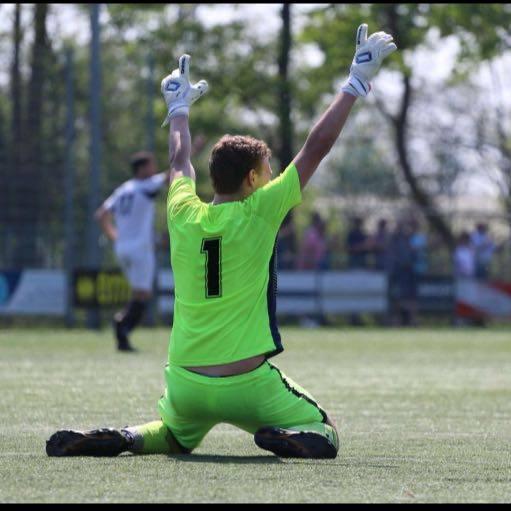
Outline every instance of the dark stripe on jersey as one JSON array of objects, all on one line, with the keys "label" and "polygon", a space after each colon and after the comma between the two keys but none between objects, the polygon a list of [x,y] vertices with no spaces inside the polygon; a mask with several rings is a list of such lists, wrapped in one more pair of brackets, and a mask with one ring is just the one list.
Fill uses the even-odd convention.
[{"label": "dark stripe on jersey", "polygon": [[277,243],[276,239],[274,246],[272,256],[269,263],[269,278],[267,292],[267,303],[269,323],[271,333],[275,346],[275,350],[267,355],[267,358],[272,357],[282,352],[284,349],[282,345],[280,333],[278,329],[276,314],[277,275],[277,269],[276,265],[277,259],[276,251]]},{"label": "dark stripe on jersey", "polygon": [[300,392],[295,388],[291,386],[287,380],[284,377],[280,370],[275,366],[269,362],[268,363],[271,369],[277,371],[283,383],[288,390],[298,397],[302,398],[311,404],[316,407],[322,416],[322,422],[327,424],[327,415],[325,411],[313,400],[311,398]]},{"label": "dark stripe on jersey", "polygon": [[152,192],[146,191],[141,192],[147,197],[150,199],[155,199],[159,192],[159,190]]}]

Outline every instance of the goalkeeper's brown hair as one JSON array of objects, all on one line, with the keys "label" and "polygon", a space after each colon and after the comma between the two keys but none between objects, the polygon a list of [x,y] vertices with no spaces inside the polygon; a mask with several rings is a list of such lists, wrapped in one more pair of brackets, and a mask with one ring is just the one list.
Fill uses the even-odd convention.
[{"label": "goalkeeper's brown hair", "polygon": [[271,157],[271,152],[266,143],[251,136],[232,135],[226,134],[215,145],[212,150],[209,161],[209,170],[215,192],[221,194],[232,194],[238,192],[244,179],[251,169],[259,170],[265,158]]}]

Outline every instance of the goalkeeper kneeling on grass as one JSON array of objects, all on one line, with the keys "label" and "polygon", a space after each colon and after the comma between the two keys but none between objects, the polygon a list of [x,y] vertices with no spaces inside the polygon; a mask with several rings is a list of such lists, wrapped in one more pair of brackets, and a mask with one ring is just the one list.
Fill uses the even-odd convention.
[{"label": "goalkeeper kneeling on grass", "polygon": [[312,129],[302,149],[284,171],[273,181],[269,160],[271,152],[265,143],[248,136],[224,135],[213,148],[209,163],[210,174],[215,192],[213,203],[201,202],[195,191],[195,171],[190,161],[191,142],[188,121],[189,106],[206,92],[208,85],[204,80],[192,86],[189,81],[189,55],[182,55],[178,68],[162,80],[161,88],[169,111],[163,125],[170,123],[169,145],[171,176],[167,205],[168,228],[171,240],[171,257],[175,283],[174,321],[170,339],[168,363],[165,370],[166,389],[158,404],[161,420],[119,430],[107,428],[89,431],[62,430],[57,432],[47,441],[46,450],[49,456],[115,456],[124,451],[140,454],[174,454],[191,453],[215,424],[228,423],[253,434],[256,445],[281,457],[336,458],[339,446],[338,433],[333,422],[314,398],[282,373],[269,359],[283,351],[275,316],[276,296],[275,245],[278,229],[289,210],[301,202],[302,190],[337,139],[357,97],[365,97],[370,90],[370,82],[386,56],[397,49],[390,35],[378,31],[367,39],[367,25],[362,24],[357,31],[356,50],[349,77],[329,107]]}]

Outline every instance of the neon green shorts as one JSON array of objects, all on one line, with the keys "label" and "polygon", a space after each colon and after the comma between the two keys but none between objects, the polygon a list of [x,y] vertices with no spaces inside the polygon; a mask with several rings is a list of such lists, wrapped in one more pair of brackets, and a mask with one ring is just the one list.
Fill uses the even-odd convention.
[{"label": "neon green shorts", "polygon": [[247,373],[226,377],[211,377],[198,374],[177,366],[166,366],[165,373],[167,387],[158,404],[159,412],[163,422],[172,432],[181,445],[189,449],[197,447],[211,428],[220,423],[228,423],[253,434],[261,427],[268,425],[285,428],[303,424],[327,422],[327,414],[306,391],[284,375],[278,368],[266,361],[259,367]]}]

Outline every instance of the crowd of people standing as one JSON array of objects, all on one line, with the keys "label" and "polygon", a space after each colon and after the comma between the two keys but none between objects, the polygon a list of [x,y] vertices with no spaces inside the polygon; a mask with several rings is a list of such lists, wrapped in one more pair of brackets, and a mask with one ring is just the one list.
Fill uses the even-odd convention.
[{"label": "crowd of people standing", "polygon": [[[278,253],[278,265],[280,270],[314,270],[319,271],[333,269],[369,269],[386,272],[388,276],[393,322],[401,324],[415,324],[417,315],[417,286],[421,277],[430,271],[430,256],[435,244],[429,240],[427,235],[417,218],[412,215],[398,219],[393,226],[389,226],[389,221],[383,217],[378,220],[373,233],[368,230],[362,217],[356,216],[351,218],[349,227],[343,237],[328,234],[327,224],[318,212],[313,212],[299,242],[294,216],[290,215],[285,219],[279,234],[277,249]],[[490,266],[496,247],[489,234],[487,223],[477,223],[473,232],[463,231],[460,235],[452,256],[452,274],[457,277],[488,278]],[[359,317],[352,316],[352,323],[359,323]]]},{"label": "crowd of people standing", "polygon": [[[366,229],[364,219],[359,216],[352,217],[344,239],[340,240],[337,235],[328,235],[326,222],[318,212],[313,212],[299,242],[294,218],[291,214],[286,217],[279,232],[278,255],[279,269],[287,270],[370,269],[386,271],[390,273],[412,271],[418,275],[426,273],[428,269],[428,251],[432,248],[427,236],[416,216],[398,219],[392,229],[388,222],[384,217],[378,220],[374,232],[370,232]],[[473,277],[483,279],[488,278],[491,261],[497,248],[489,233],[488,225],[484,223],[477,223],[473,231],[461,231],[452,257],[453,273],[457,276]]]}]

